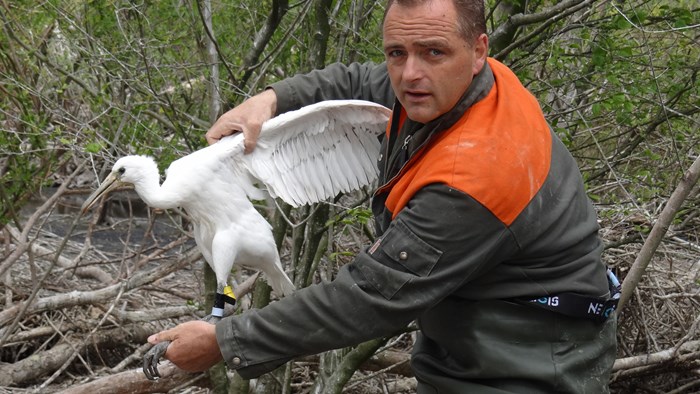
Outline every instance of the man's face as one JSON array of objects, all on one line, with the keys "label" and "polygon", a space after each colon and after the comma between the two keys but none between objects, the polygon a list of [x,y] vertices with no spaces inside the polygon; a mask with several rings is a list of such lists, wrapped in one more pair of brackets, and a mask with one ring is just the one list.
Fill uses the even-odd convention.
[{"label": "man's face", "polygon": [[386,14],[383,31],[383,42],[389,75],[393,89],[398,99],[405,109],[409,118],[417,122],[426,123],[449,111],[457,102],[469,86],[473,78],[482,68],[486,58],[488,39],[483,34],[472,43],[468,43],[460,33],[457,23],[457,13],[451,0],[433,0],[423,4],[407,7],[394,3]]}]

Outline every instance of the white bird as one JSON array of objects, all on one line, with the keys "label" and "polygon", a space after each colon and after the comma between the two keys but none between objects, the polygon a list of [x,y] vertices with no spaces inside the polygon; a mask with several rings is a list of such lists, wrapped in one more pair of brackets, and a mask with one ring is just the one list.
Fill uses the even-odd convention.
[{"label": "white bird", "polygon": [[[161,185],[157,166],[152,158],[141,156],[126,156],[116,162],[111,172],[97,190],[89,196],[81,208],[84,213],[110,190],[132,183],[136,192],[150,207],[165,209],[182,207],[192,219],[195,242],[215,273],[217,281],[217,301],[211,315],[219,319],[223,314],[224,301],[231,303],[236,301],[227,280],[234,264],[262,270],[277,295],[289,295],[295,287],[282,268],[270,225],[248,199],[262,200],[266,196],[255,184],[262,184],[272,197],[278,197],[295,207],[322,201],[344,192],[349,192],[371,184],[377,178],[378,172],[376,161],[379,155],[378,135],[384,131],[391,111],[379,104],[356,100],[338,100],[322,102],[280,115],[264,123],[255,150],[244,156],[243,134],[239,133],[172,162],[166,172],[167,176]],[[143,366],[148,378],[158,378],[157,362],[168,347],[166,342]]]}]

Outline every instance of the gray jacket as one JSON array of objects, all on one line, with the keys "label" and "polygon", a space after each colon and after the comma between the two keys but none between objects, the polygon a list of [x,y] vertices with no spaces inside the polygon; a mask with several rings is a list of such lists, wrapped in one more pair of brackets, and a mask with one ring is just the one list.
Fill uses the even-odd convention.
[{"label": "gray jacket", "polygon": [[[615,352],[614,320],[600,324],[510,302],[512,298],[550,296],[565,292],[600,297],[608,295],[595,212],[587,198],[576,163],[557,137],[548,130],[546,168],[541,184],[513,219],[505,220],[498,210],[515,199],[503,192],[485,199],[479,190],[489,189],[488,179],[474,189],[468,178],[448,177],[443,181],[429,181],[429,171],[416,170],[416,166],[425,165],[442,139],[475,104],[484,103],[509,89],[525,91],[523,86],[497,86],[491,66],[485,67],[452,111],[427,124],[393,119],[389,138],[383,139],[380,186],[371,203],[377,223],[378,242],[359,253],[354,262],[343,267],[332,282],[313,285],[266,307],[223,320],[217,326],[217,338],[226,362],[247,379],[274,369],[293,358],[359,343],[374,338],[391,335],[417,319],[420,329],[411,364],[419,382],[419,392],[462,393],[483,392],[604,392]],[[384,65],[336,65],[272,85],[276,92],[280,113],[322,100],[356,98],[394,106],[395,115],[401,112],[400,104],[394,100]],[[472,155],[467,150],[454,153],[455,174],[461,174],[479,163],[490,146],[483,146],[480,153]],[[542,114],[537,106],[523,104],[522,112]],[[427,178],[418,187],[406,176]],[[496,130],[496,136],[508,135],[511,130]],[[525,172],[533,163],[523,162],[522,168]]]}]

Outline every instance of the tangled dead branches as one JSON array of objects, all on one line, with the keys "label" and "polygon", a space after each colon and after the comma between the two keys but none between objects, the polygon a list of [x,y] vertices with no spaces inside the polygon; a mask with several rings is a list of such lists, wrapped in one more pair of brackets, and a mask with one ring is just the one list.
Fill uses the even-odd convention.
[{"label": "tangled dead branches", "polygon": [[[202,261],[188,233],[185,217],[144,210],[138,215],[138,199],[128,195],[121,201],[113,197],[107,216],[98,214],[81,218],[76,214],[81,195],[59,188],[39,205],[28,208],[22,227],[7,224],[0,233],[3,259],[0,263],[0,288],[4,296],[0,313],[0,391],[26,387],[43,392],[64,390],[68,393],[100,392],[100,387],[109,387],[112,392],[146,392],[178,390],[183,387],[199,387],[206,391],[209,384],[207,375],[182,373],[166,363],[162,372],[172,377],[154,383],[146,380],[138,369],[149,335],[178,322],[201,317],[204,313],[198,302],[203,299]],[[661,390],[674,393],[694,391],[700,384],[700,340],[697,335],[700,328],[700,217],[690,212],[670,229],[630,301],[618,317],[618,354],[611,383],[612,391],[618,393]],[[408,367],[410,336],[403,335],[372,358],[346,387],[346,393],[410,392],[416,389]],[[624,279],[640,250],[651,223],[650,219],[616,210],[602,213],[601,234],[606,242],[605,261]],[[309,389],[325,359],[323,355],[299,360],[293,364],[292,392],[303,392]],[[245,294],[252,279],[244,282],[242,272],[237,272],[238,294]]]},{"label": "tangled dead branches", "polygon": [[[39,206],[28,207],[25,228],[8,225],[0,232],[3,259],[0,266],[8,268],[1,275],[0,289],[4,295],[0,317],[0,391],[27,388],[42,392],[52,392],[65,389],[65,393],[125,392],[162,392],[190,386],[209,387],[208,377],[204,374],[189,374],[178,370],[165,361],[160,372],[170,377],[154,382],[148,381],[140,370],[143,354],[151,347],[146,342],[147,336],[180,322],[202,317],[205,313],[199,303],[204,297],[201,257],[188,233],[185,218],[144,210],[146,217],[135,215],[140,200],[128,194],[122,202],[115,197],[106,208],[111,211],[106,215],[97,214],[79,218],[80,196],[59,188]],[[416,388],[408,367],[408,353],[387,350],[375,357],[350,385],[357,392],[372,392],[366,387],[380,380],[395,393]],[[296,391],[304,391],[313,379],[303,380],[304,375],[314,376],[319,361],[317,357],[300,360],[294,367]],[[239,271],[237,292],[244,308],[250,306],[245,297],[257,275],[245,279]]]},{"label": "tangled dead branches", "polygon": [[[698,223],[687,222],[674,227],[665,239],[629,302],[618,316],[618,358],[614,365],[611,390],[622,393],[660,390],[673,393],[694,392],[693,387],[699,386],[700,343],[698,333],[700,321],[700,249],[698,242]],[[624,277],[638,254],[644,235],[639,230],[640,226],[647,227],[651,224],[639,217],[627,217],[621,221],[618,217],[608,222],[602,233],[610,240],[628,240],[615,245],[613,241],[604,254],[606,261]]]}]

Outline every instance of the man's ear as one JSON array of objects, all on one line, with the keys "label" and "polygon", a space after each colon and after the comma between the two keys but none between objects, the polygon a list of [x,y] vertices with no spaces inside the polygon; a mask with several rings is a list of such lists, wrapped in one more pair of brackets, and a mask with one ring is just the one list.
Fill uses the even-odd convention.
[{"label": "man's ear", "polygon": [[486,61],[488,54],[488,36],[483,32],[475,41],[473,49],[474,53],[473,75],[477,75],[482,69]]}]

